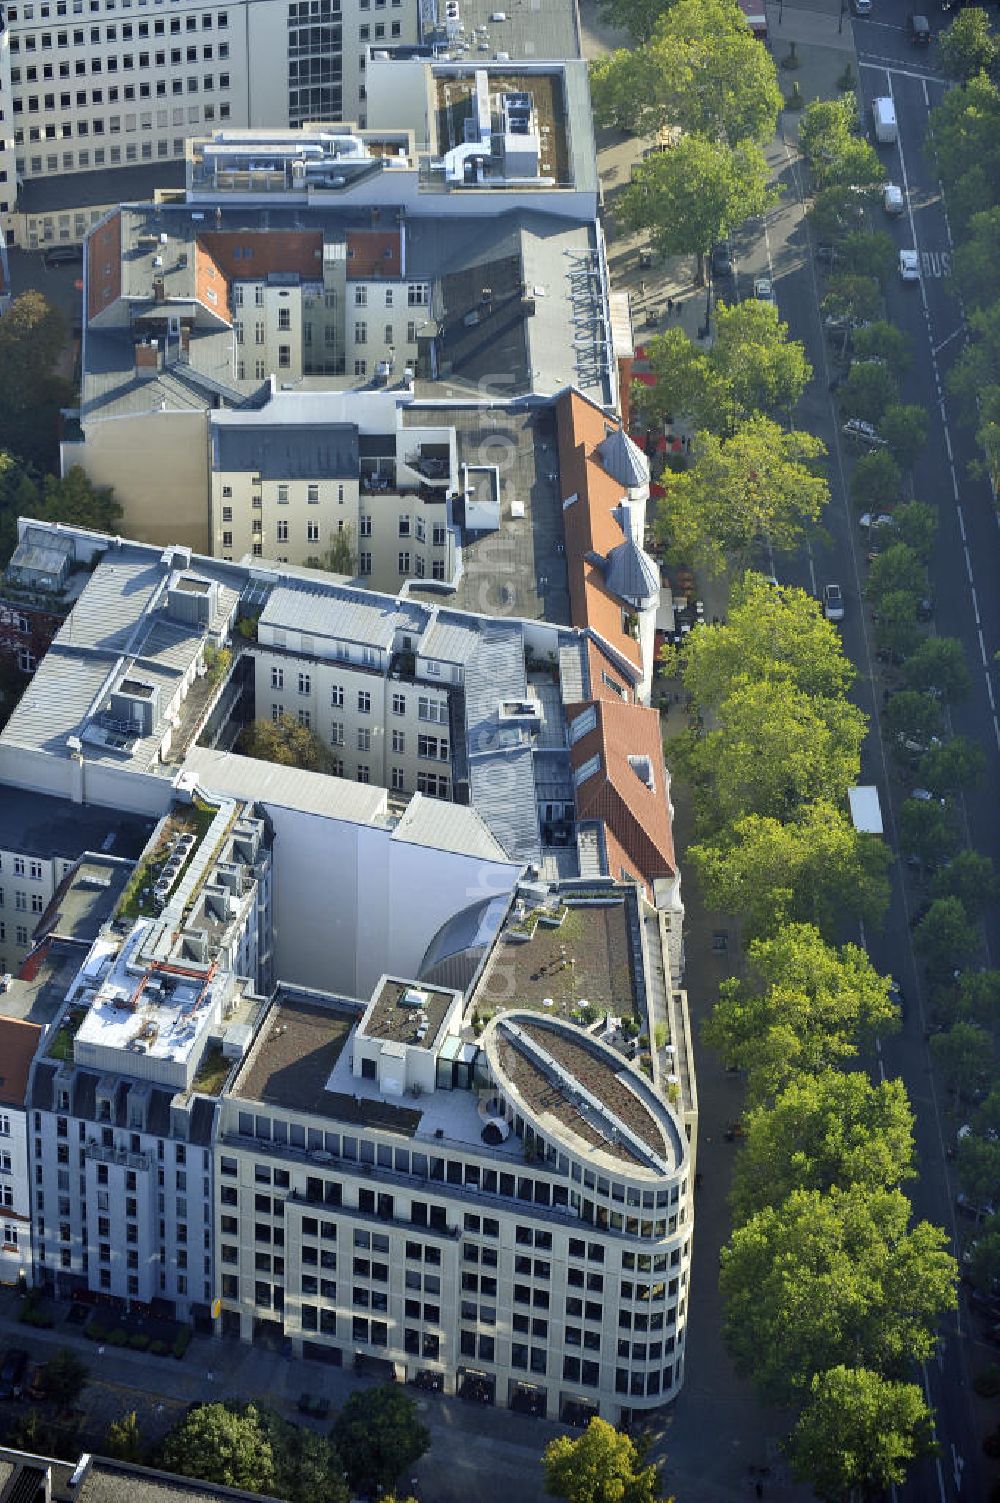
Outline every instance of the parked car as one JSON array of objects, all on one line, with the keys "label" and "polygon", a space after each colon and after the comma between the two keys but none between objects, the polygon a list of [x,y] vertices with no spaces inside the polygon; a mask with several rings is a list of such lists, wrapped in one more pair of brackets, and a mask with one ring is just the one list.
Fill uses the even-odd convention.
[{"label": "parked car", "polygon": [[909,18],[908,29],[912,46],[928,46],[931,39],[931,30],[928,18],[923,14],[911,12]]},{"label": "parked car", "polygon": [[905,196],[902,188],[895,184],[889,183],[884,186],[883,199],[884,212],[891,216],[898,216],[903,214],[905,210]]},{"label": "parked car", "polygon": [[899,1008],[900,1012],[900,1017],[905,1020],[907,1013],[907,1002],[906,997],[899,984],[895,979],[891,979],[889,989],[889,1000]]},{"label": "parked car", "polygon": [[823,608],[826,619],[832,622],[841,622],[845,616],[845,608],[843,594],[839,584],[831,583],[824,586],[823,597]]},{"label": "parked car", "polygon": [[855,417],[851,417],[842,426],[842,433],[847,437],[872,447],[884,447],[887,441],[878,433],[873,424],[865,420]]},{"label": "parked car", "polygon": [[913,249],[904,249],[899,251],[899,273],[901,280],[905,283],[913,283],[919,281],[920,273],[918,252]]},{"label": "parked car", "polygon": [[59,245],[45,251],[43,259],[46,267],[51,267],[82,262],[83,258],[82,245]]},{"label": "parked car", "polygon": [[776,301],[772,281],[768,278],[758,278],[754,280],[753,289],[753,295],[756,300],[774,304]]},{"label": "parked car", "polygon": [[881,513],[873,514],[866,512],[859,517],[860,528],[872,530],[883,528],[891,528],[894,524],[894,517],[888,513]]},{"label": "parked car", "polygon": [[24,1377],[29,1363],[29,1355],[25,1350],[18,1348],[11,1348],[6,1353],[0,1366],[0,1399],[18,1399],[22,1397]]},{"label": "parked car", "polygon": [[717,278],[728,277],[732,275],[733,269],[730,245],[727,241],[719,241],[713,246],[711,254],[711,269],[713,277]]},{"label": "parked car", "polygon": [[945,798],[935,795],[931,791],[924,787],[916,787],[910,791],[910,798],[920,802],[938,802],[943,808],[946,804]]},{"label": "parked car", "polygon": [[872,10],[872,0],[851,0],[851,8],[854,15],[861,17],[869,15]]}]

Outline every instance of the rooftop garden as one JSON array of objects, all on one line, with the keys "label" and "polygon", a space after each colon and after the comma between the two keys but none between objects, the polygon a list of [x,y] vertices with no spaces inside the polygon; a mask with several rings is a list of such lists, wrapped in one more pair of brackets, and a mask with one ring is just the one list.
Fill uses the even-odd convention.
[{"label": "rooftop garden", "polygon": [[218,811],[217,807],[196,799],[192,805],[177,807],[167,816],[155,848],[140,861],[122,896],[116,916],[130,921],[142,917],[155,917],[160,910],[155,897],[155,885],[171,856],[176,838],[189,834],[194,836],[194,844],[190,847],[174,880],[173,887],[177,885],[211,825]]},{"label": "rooftop garden", "polygon": [[530,909],[514,917],[505,930],[508,943],[487,976],[476,1000],[476,1016],[482,1025],[496,1012],[526,1007],[590,1027],[610,1012],[617,1018],[638,1021],[634,989],[627,911],[621,901],[604,904]]},{"label": "rooftop garden", "polygon": [[73,1062],[73,1041],[87,1015],[88,1008],[70,1008],[53,1033],[48,1044],[47,1053],[49,1057],[62,1062]]},{"label": "rooftop garden", "polygon": [[233,1061],[225,1057],[220,1044],[212,1044],[205,1050],[192,1083],[192,1091],[209,1096],[217,1096],[222,1089],[232,1067]]}]

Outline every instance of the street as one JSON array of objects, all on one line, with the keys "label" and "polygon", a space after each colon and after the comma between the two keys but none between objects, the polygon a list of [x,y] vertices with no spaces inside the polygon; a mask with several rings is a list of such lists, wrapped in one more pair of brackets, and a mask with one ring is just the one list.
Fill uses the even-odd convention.
[{"label": "street", "polygon": [[[899,0],[882,0],[869,19],[854,18],[863,120],[870,123],[873,98],[891,95],[900,131],[898,144],[878,146],[887,180],[904,187],[907,210],[883,223],[898,249],[915,248],[920,255],[921,281],[906,286],[893,274],[887,293],[887,317],[911,340],[914,360],[901,385],[901,401],[922,405],[929,417],[928,443],[915,468],[913,495],[938,507],[940,526],[931,572],[936,632],[961,640],[972,677],[972,693],[950,713],[953,732],[979,740],[988,755],[983,787],[960,801],[958,815],[965,838],[982,853],[1000,860],[1000,809],[993,794],[1000,778],[1000,741],[993,656],[1000,644],[1000,600],[993,585],[1000,565],[1000,528],[987,483],[968,474],[977,453],[971,428],[961,425],[946,392],[947,375],[964,346],[963,316],[951,277],[953,247],[945,200],[922,146],[929,112],[948,87],[935,66],[935,48],[914,50],[903,28],[909,9]],[[881,687],[876,669],[872,625],[863,597],[866,546],[846,494],[852,453],[843,442],[830,385],[830,354],[817,307],[822,291],[813,244],[802,212],[803,168],[794,158],[794,121],[784,114],[784,138],[772,147],[772,164],[786,191],[779,207],[738,243],[740,296],[748,296],[755,276],[774,277],[780,315],[806,347],[816,375],[796,414],[796,424],[820,435],[829,446],[832,499],[824,539],[776,567],[780,577],[817,593],[831,580],[841,584],[847,604],[844,645],[859,671],[856,698],[871,719],[862,777],[879,784],[887,835],[895,847],[897,801],[910,790],[896,780],[880,728]],[[902,1033],[881,1043],[873,1066],[881,1073],[904,1078],[917,1119],[916,1137],[921,1178],[911,1190],[916,1215],[945,1227],[960,1254],[951,1178],[945,1152],[959,1124],[933,1077],[925,1035],[927,998],[920,991],[909,918],[923,892],[897,863],[886,929],[865,935],[875,965],[897,977],[911,1003]],[[901,1495],[909,1499],[977,1499],[988,1494],[976,1425],[970,1375],[991,1359],[963,1310],[945,1323],[938,1359],[922,1377],[937,1418],[939,1457],[916,1470]],[[992,911],[986,925],[987,964],[1000,955],[1000,915]]]}]

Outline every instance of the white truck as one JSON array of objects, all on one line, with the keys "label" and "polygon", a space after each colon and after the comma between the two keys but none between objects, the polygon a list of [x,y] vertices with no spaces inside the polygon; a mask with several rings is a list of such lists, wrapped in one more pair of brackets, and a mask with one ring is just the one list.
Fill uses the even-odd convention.
[{"label": "white truck", "polygon": [[897,123],[894,102],[891,97],[885,96],[875,98],[872,107],[874,127],[876,139],[880,144],[891,144],[896,142],[898,137]]}]

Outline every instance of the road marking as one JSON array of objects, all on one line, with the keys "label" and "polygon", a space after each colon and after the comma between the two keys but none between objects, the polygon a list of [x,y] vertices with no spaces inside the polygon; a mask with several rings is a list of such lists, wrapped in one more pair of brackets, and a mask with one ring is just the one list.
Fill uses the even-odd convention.
[{"label": "road marking", "polygon": [[970,552],[967,544],[964,544],[963,550],[967,574],[970,582],[974,587],[974,577],[972,568]]},{"label": "road marking", "polygon": [[950,276],[952,271],[952,260],[950,252],[925,251],[920,251],[922,275],[937,278]]},{"label": "road marking", "polygon": [[960,1492],[961,1487],[962,1473],[965,1465],[964,1460],[957,1451],[953,1441],[951,1447],[953,1471],[956,1492]]},{"label": "road marking", "polygon": [[995,710],[995,705],[993,688],[988,666],[987,665],[986,678],[987,693],[990,703],[991,710]]},{"label": "road marking", "polygon": [[978,596],[973,583],[971,590],[971,595],[974,611],[975,619],[977,627],[981,624],[981,620],[978,601]]},{"label": "road marking", "polygon": [[927,81],[926,77],[921,79],[922,89],[925,107],[925,108],[930,109]]},{"label": "road marking", "polygon": [[941,352],[952,340],[964,334],[965,330],[963,325],[959,325],[953,332],[935,346],[932,351],[935,356]]},{"label": "road marking", "polygon": [[977,632],[981,653],[981,657],[984,668],[988,666],[988,659],[982,630],[980,626]]},{"label": "road marking", "polygon": [[993,719],[995,739],[999,750],[1000,748],[1000,723],[999,723],[996,715],[994,714]]},{"label": "road marking", "polygon": [[883,58],[876,54],[866,54],[864,59],[859,58],[859,67],[872,69],[924,82],[925,80],[938,83],[944,81],[942,75],[931,70],[924,72],[916,71],[899,67],[893,58]]},{"label": "road marking", "polygon": [[[949,465],[953,489],[953,496],[957,504],[959,500],[960,492],[955,466],[952,461]],[[945,428],[945,433],[947,438],[947,428]]]},{"label": "road marking", "polygon": [[966,532],[964,520],[964,513],[960,504],[956,508],[961,538],[964,544],[966,541]]}]

